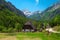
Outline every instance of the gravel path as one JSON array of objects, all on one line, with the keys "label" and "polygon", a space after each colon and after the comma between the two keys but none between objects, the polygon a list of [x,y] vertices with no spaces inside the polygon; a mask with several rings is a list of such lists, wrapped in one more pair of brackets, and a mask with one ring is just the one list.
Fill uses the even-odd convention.
[{"label": "gravel path", "polygon": [[60,33],[60,32],[58,32],[54,30],[52,29],[54,28],[48,28],[45,30],[53,33]]}]

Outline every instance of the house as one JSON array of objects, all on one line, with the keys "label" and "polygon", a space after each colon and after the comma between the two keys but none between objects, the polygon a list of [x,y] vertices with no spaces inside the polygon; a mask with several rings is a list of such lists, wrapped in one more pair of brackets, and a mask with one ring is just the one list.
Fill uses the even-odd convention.
[{"label": "house", "polygon": [[33,25],[31,21],[29,21],[25,23],[23,27],[23,30],[21,31],[28,32],[32,32],[36,31],[36,29]]}]

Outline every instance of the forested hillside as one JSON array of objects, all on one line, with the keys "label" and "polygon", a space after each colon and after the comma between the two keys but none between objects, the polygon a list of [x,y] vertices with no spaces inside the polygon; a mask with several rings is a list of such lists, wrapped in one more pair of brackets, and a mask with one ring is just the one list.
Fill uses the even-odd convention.
[{"label": "forested hillside", "polygon": [[52,6],[48,8],[40,14],[43,16],[41,16],[41,20],[49,23],[52,27],[58,25],[60,25],[60,20],[59,22],[60,18],[60,3],[58,2],[52,5]]},{"label": "forested hillside", "polygon": [[44,11],[41,13],[42,17],[41,19],[44,20],[50,20],[54,18],[55,17],[57,16],[55,15],[60,15],[60,3],[58,2],[49,7]]},{"label": "forested hillside", "polygon": [[[26,22],[27,19],[25,16],[22,15],[25,15],[23,14],[24,13],[19,11],[19,15],[17,15],[18,14],[18,10],[17,11],[15,11],[16,10],[16,8],[14,9],[13,5],[11,8],[9,5],[7,5],[7,8],[5,4],[7,3],[8,4],[5,0],[0,0],[0,32],[17,32],[17,31],[20,31],[23,25]],[[9,6],[9,8],[8,7]],[[9,9],[10,8],[10,9]],[[16,12],[16,13],[15,13]]]},{"label": "forested hillside", "polygon": [[23,12],[15,7],[13,4],[8,1],[7,3],[5,0],[0,0],[0,5],[2,5],[9,10],[13,12],[18,15],[25,16]]}]

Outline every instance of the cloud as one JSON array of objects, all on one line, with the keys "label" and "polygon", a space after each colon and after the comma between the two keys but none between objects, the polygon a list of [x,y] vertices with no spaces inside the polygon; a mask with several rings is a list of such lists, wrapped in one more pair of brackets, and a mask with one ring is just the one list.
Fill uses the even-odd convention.
[{"label": "cloud", "polygon": [[39,0],[35,0],[36,2],[37,5],[39,2]]}]

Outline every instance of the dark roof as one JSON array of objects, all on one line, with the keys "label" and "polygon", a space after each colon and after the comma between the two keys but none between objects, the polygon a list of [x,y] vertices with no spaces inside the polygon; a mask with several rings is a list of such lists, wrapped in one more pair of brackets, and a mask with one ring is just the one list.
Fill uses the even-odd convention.
[{"label": "dark roof", "polygon": [[32,22],[29,21],[24,24],[25,25],[32,25]]}]

